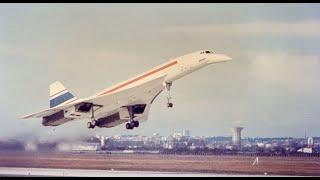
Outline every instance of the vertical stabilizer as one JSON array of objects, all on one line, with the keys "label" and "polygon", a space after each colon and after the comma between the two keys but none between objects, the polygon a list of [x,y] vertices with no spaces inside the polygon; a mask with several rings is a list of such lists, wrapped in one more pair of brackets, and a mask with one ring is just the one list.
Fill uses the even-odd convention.
[{"label": "vertical stabilizer", "polygon": [[57,81],[53,83],[52,83],[49,88],[49,96],[50,108],[60,105],[60,104],[70,102],[76,99],[77,99],[72,93],[67,90],[67,89],[61,82]]}]

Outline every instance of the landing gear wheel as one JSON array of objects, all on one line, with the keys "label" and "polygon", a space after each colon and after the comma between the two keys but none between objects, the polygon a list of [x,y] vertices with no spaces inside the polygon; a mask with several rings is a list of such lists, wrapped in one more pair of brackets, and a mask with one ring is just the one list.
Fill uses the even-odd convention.
[{"label": "landing gear wheel", "polygon": [[94,120],[91,122],[92,126],[96,126],[98,122],[96,121],[98,120]]},{"label": "landing gear wheel", "polygon": [[139,127],[139,121],[133,121],[134,127]]},{"label": "landing gear wheel", "polygon": [[126,123],[126,129],[129,129],[127,130],[132,129],[133,129],[133,128],[130,123]]},{"label": "landing gear wheel", "polygon": [[88,121],[87,126],[89,129],[93,129],[95,127],[90,121],[89,123]]},{"label": "landing gear wheel", "polygon": [[167,107],[172,108],[173,107],[173,103],[169,103],[171,102],[167,103]]}]

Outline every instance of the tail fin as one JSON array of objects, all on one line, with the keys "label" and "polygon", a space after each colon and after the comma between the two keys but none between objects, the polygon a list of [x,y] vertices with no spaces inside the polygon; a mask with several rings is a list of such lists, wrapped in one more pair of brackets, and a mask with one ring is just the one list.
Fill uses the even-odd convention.
[{"label": "tail fin", "polygon": [[63,103],[69,101],[69,102],[75,99],[77,99],[72,93],[67,90],[65,86],[63,86],[61,82],[57,81],[53,83],[52,83],[49,88],[49,92],[50,108],[54,107]]}]

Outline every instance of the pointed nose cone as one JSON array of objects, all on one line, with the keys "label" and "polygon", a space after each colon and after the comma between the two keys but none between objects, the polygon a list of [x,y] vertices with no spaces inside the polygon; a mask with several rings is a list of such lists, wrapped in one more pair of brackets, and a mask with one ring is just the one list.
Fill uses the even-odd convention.
[{"label": "pointed nose cone", "polygon": [[218,54],[220,55],[217,55],[219,60],[222,62],[223,61],[228,61],[232,60],[232,58],[228,56],[223,54]]},{"label": "pointed nose cone", "polygon": [[212,63],[217,63],[224,62],[232,60],[232,58],[226,55],[222,54],[215,54],[210,58],[208,59],[210,59],[209,63],[211,64]]}]

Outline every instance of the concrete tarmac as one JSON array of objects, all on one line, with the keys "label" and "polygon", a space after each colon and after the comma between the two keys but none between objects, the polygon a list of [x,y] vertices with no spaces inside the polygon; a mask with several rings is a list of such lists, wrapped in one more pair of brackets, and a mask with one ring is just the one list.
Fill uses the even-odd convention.
[{"label": "concrete tarmac", "polygon": [[265,175],[254,175],[232,174],[224,174],[204,173],[182,172],[167,172],[145,171],[124,171],[102,170],[95,170],[73,169],[62,169],[40,168],[27,168],[5,167],[0,167],[0,176],[54,176],[85,177],[216,177],[245,176],[243,177],[252,176],[267,176]]},{"label": "concrete tarmac", "polygon": [[[259,162],[256,162],[256,157],[246,156],[222,156],[214,155],[210,156],[190,155],[170,155],[148,154],[107,154],[85,153],[60,153],[22,152],[4,152],[0,154],[0,167],[17,168],[23,168],[27,169],[34,168],[43,168],[50,169],[48,172],[54,169],[79,170],[93,175],[90,170],[99,170],[96,172],[109,172],[114,173],[114,171],[125,172],[138,172],[139,175],[147,173],[150,176],[156,172],[158,177],[167,172],[171,175],[177,174],[180,175],[186,174],[180,172],[190,172],[186,175],[190,177],[192,173],[200,176],[209,174],[211,176],[216,174],[220,175],[224,174],[228,175],[232,174],[257,175],[279,175],[302,176],[320,176],[320,164],[319,157],[259,157]],[[135,176],[133,173],[127,176]]]}]

